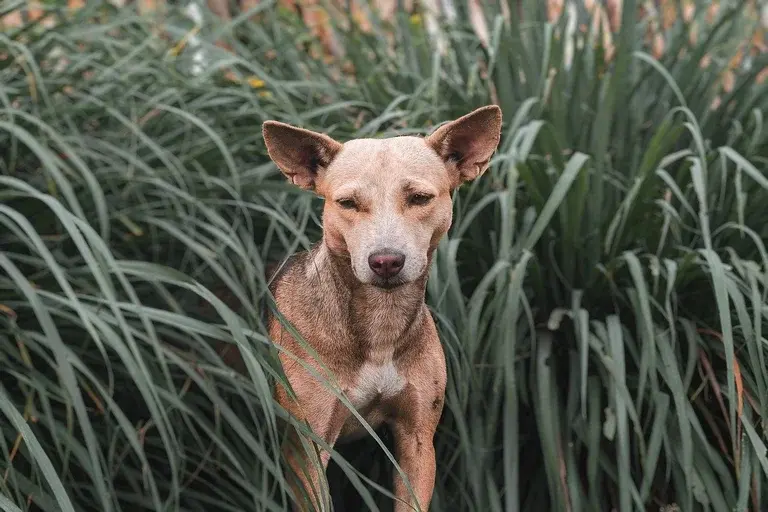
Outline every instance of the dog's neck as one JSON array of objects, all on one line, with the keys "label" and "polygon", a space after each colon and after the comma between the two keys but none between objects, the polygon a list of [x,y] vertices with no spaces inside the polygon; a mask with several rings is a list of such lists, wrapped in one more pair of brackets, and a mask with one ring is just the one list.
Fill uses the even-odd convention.
[{"label": "dog's neck", "polygon": [[313,275],[313,280],[318,286],[318,299],[325,302],[319,306],[325,308],[339,326],[352,335],[358,345],[369,352],[366,356],[376,358],[377,354],[390,357],[401,350],[421,326],[426,309],[424,303],[428,266],[424,273],[415,281],[387,290],[368,284],[361,283],[354,275],[349,257],[333,254],[322,241],[311,250],[306,270]]}]

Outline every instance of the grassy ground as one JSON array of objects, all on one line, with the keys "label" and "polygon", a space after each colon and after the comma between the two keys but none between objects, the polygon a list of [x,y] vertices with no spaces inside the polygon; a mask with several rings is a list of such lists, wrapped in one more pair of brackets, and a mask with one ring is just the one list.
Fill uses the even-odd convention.
[{"label": "grassy ground", "polygon": [[[208,52],[202,74],[190,74],[195,49],[179,43],[192,25],[176,11],[154,21],[95,5],[46,32],[30,26],[0,34],[0,509],[14,511],[283,510],[288,500],[277,457],[283,413],[270,401],[270,384],[283,378],[265,333],[261,311],[270,305],[264,280],[264,266],[313,243],[320,236],[319,200],[288,187],[266,157],[259,123],[272,118],[328,132],[338,139],[420,132],[489,102],[501,104],[506,118],[503,141],[488,175],[457,194],[454,227],[437,252],[427,296],[441,333],[449,368],[446,410],[436,438],[438,468],[433,511],[569,510],[768,510],[768,345],[762,329],[768,327],[768,145],[766,84],[757,81],[767,55],[743,56],[726,91],[722,78],[757,26],[738,1],[695,30],[683,15],[664,28],[665,52],[656,60],[634,2],[625,2],[620,26],[610,42],[563,19],[551,25],[539,2],[529,1],[507,22],[488,8],[489,47],[465,24],[443,25],[445,53],[435,55],[419,15],[372,23],[371,31],[337,28],[346,56],[330,63],[293,13],[264,3],[255,17],[237,16],[228,31],[207,24],[196,36]],[[347,500],[347,510],[392,509],[387,486],[393,466],[375,438],[341,451],[333,468],[335,492]],[[219,341],[244,355],[248,375],[236,374],[211,347]],[[223,33],[234,55],[210,44]]]}]

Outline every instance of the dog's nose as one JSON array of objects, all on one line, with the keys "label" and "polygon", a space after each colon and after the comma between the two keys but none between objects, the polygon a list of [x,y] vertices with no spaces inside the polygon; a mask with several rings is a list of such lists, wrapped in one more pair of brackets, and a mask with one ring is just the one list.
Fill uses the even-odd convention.
[{"label": "dog's nose", "polygon": [[405,260],[405,255],[399,252],[390,250],[383,250],[372,253],[368,259],[370,268],[379,276],[386,279],[396,276],[403,268]]}]

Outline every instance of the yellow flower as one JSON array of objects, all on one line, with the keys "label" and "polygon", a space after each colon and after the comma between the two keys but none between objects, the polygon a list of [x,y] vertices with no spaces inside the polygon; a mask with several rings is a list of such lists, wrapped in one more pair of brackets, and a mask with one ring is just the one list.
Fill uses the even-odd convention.
[{"label": "yellow flower", "polygon": [[419,14],[414,14],[410,16],[410,20],[411,24],[418,25],[422,24],[422,16]]},{"label": "yellow flower", "polygon": [[266,99],[268,99],[272,97],[272,93],[269,91],[260,91],[258,94],[259,97]]},{"label": "yellow flower", "polygon": [[252,76],[247,79],[247,83],[253,88],[257,89],[262,88],[265,86],[265,82],[262,80],[254,76]]}]

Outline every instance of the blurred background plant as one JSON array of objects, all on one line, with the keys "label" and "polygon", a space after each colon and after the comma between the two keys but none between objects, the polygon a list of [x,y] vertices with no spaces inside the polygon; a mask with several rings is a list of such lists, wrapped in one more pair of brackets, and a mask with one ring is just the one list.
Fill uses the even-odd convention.
[{"label": "blurred background plant", "polygon": [[[271,118],[330,133],[340,139],[419,133],[491,101],[503,106],[505,136],[488,175],[456,195],[454,228],[438,250],[427,297],[440,329],[450,370],[446,409],[436,440],[439,467],[432,510],[767,510],[768,365],[766,352],[768,199],[766,7],[756,1],[492,2],[249,2],[234,4],[194,4],[4,1],[0,8],[0,417],[0,507],[4,510],[284,510],[288,499],[277,459],[283,413],[270,400],[270,385],[283,377],[264,332],[262,309],[269,306],[264,267],[319,240],[320,200],[287,186],[265,154],[259,124]],[[331,469],[339,510],[392,509],[386,491],[393,469],[378,443],[370,440],[339,450]],[[226,364],[245,363],[240,374]]]}]

